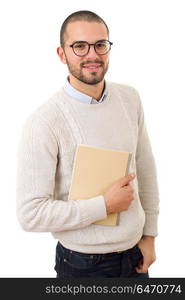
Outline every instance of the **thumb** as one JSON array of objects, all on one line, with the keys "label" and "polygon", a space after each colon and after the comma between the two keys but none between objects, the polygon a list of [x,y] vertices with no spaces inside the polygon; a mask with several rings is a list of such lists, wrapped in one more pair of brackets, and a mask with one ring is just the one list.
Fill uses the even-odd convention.
[{"label": "thumb", "polygon": [[135,178],[136,174],[132,173],[122,178],[120,182],[121,186],[123,187],[127,185]]}]

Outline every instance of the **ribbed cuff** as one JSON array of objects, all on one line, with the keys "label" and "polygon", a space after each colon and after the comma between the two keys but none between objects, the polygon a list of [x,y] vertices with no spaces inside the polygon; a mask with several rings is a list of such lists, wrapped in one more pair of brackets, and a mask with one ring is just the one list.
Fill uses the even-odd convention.
[{"label": "ribbed cuff", "polygon": [[89,224],[99,220],[104,219],[108,216],[107,215],[104,197],[101,195],[98,196],[93,198],[83,200],[79,200],[79,202],[78,204],[81,211],[81,214],[83,218],[82,223]]},{"label": "ribbed cuff", "polygon": [[143,235],[154,236],[154,237],[158,235],[158,228],[157,223],[158,219],[158,215],[148,214],[146,214],[145,223],[143,231]]}]

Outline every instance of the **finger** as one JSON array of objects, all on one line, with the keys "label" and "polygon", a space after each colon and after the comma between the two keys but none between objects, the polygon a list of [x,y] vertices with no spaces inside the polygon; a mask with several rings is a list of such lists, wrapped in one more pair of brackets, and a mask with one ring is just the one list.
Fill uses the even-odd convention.
[{"label": "finger", "polygon": [[134,179],[136,175],[133,173],[130,174],[124,177],[119,180],[120,185],[123,186],[127,185]]},{"label": "finger", "polygon": [[147,273],[148,269],[147,267],[140,267],[142,268],[137,267],[135,268],[138,274],[139,273]]},{"label": "finger", "polygon": [[144,263],[140,262],[136,268],[136,271],[139,273],[146,273],[148,271],[149,265],[147,262],[142,262]]},{"label": "finger", "polygon": [[141,259],[138,263],[137,267],[135,267],[136,270],[139,274],[141,272],[143,265],[143,260]]}]

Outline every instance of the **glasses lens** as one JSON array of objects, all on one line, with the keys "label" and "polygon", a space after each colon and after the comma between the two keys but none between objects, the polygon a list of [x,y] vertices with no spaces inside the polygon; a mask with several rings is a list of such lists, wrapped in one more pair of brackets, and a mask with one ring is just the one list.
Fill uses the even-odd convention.
[{"label": "glasses lens", "polygon": [[110,49],[110,45],[109,41],[98,41],[95,45],[96,52],[101,55],[106,54]]},{"label": "glasses lens", "polygon": [[87,54],[88,50],[88,43],[84,42],[76,42],[75,44],[74,42],[73,49],[74,53],[79,56],[83,56]]}]

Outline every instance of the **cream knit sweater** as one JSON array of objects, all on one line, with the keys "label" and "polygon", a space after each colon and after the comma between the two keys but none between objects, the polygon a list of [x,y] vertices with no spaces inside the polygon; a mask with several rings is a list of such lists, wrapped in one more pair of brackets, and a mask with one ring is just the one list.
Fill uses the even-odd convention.
[{"label": "cream knit sweater", "polygon": [[[22,228],[27,231],[44,232],[52,232],[53,236],[61,242],[66,248],[85,253],[105,253],[129,249],[137,243],[143,235],[157,236],[158,204],[159,200],[155,164],[149,140],[144,122],[144,115],[139,95],[133,87],[107,82],[108,95],[106,100],[96,105],[79,102],[69,96],[62,89],[30,115],[24,126],[18,150],[17,179],[17,215]],[[129,171],[138,174],[133,182],[135,192],[133,201],[128,210],[120,213],[119,225],[114,227],[91,224],[97,220],[103,219],[107,216],[103,194],[91,199],[68,201],[68,195],[71,181],[74,156],[77,144],[84,144],[106,148],[132,152],[131,166]]]}]

